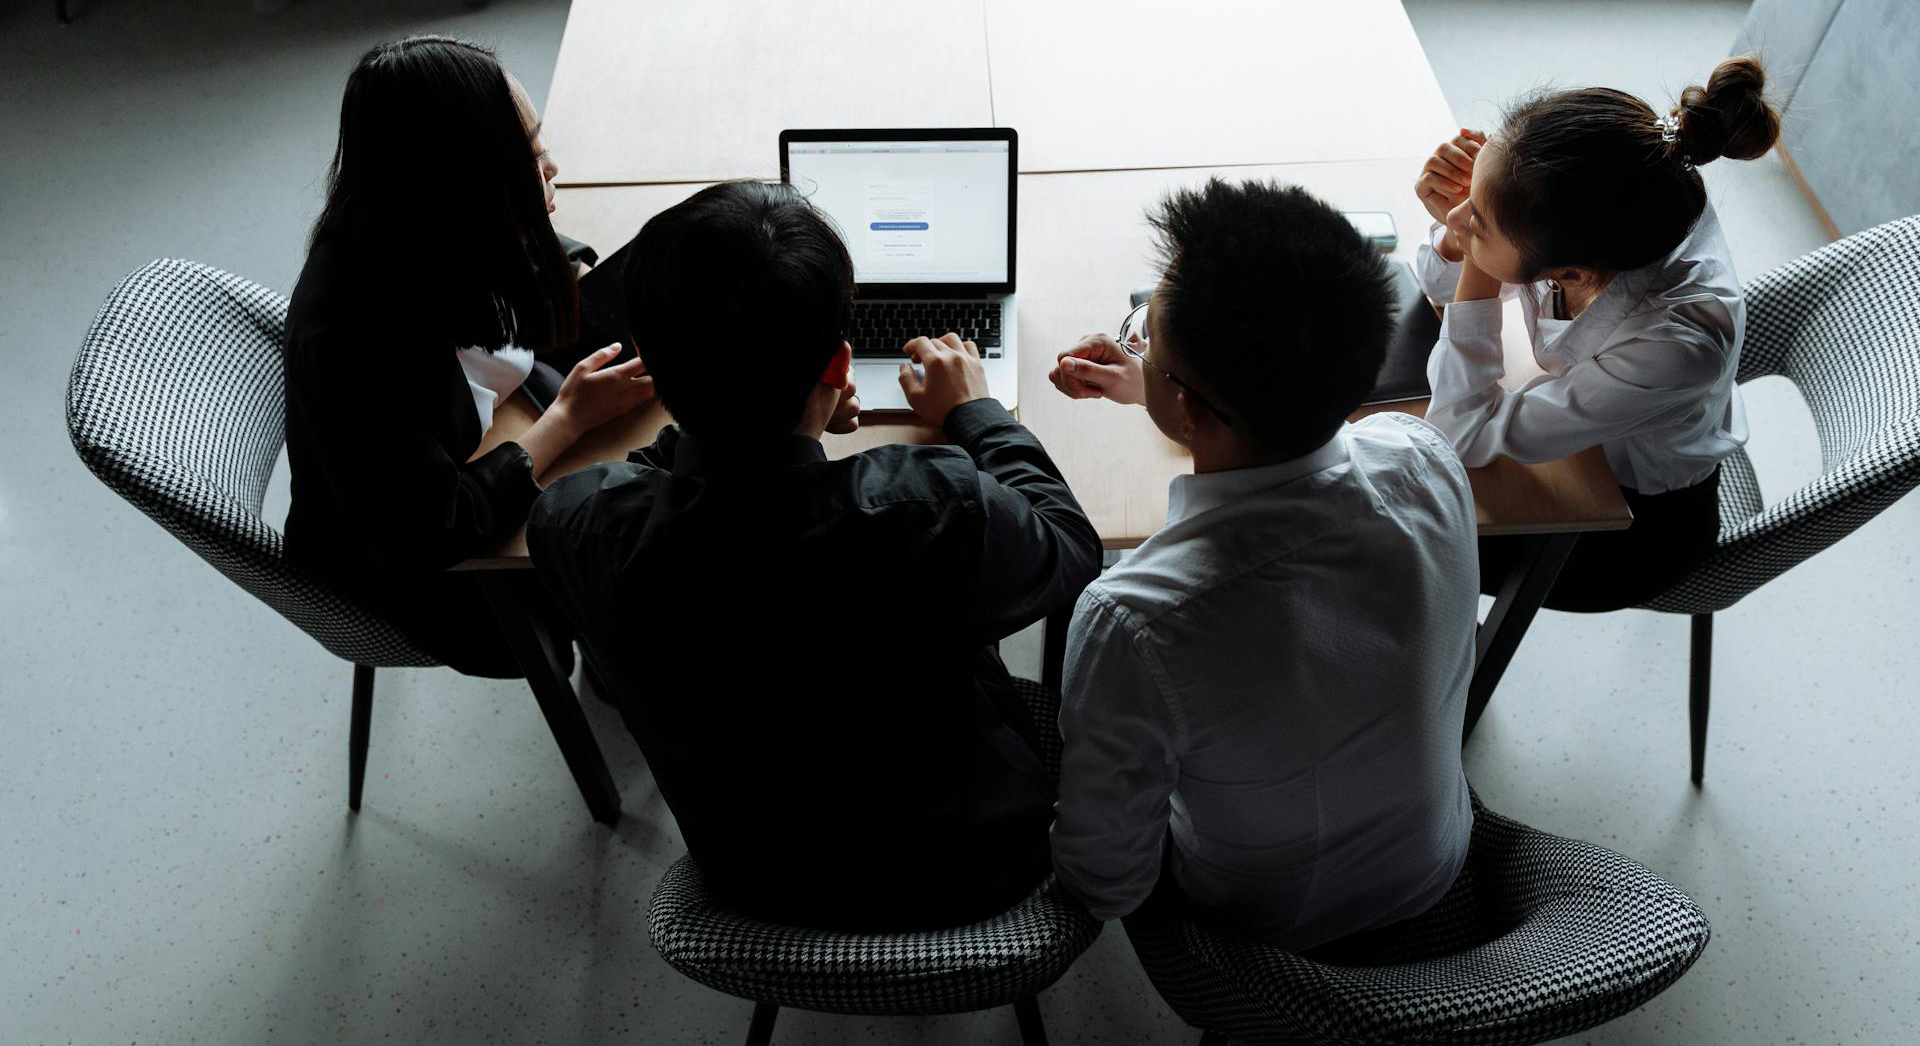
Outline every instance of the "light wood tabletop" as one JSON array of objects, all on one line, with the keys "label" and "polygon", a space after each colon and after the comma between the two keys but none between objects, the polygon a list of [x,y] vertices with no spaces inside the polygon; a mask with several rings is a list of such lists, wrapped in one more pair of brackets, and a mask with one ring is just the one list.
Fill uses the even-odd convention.
[{"label": "light wood tabletop", "polygon": [[1424,155],[1450,132],[1451,113],[1400,0],[1181,0],[1101,0],[1097,7],[1071,0],[985,0],[994,120],[1019,131],[1022,172],[1038,172],[1344,161]]},{"label": "light wood tabletop", "polygon": [[1399,0],[1187,0],[1177,6],[1154,0],[824,0],[803,4],[693,0],[574,0],[544,113],[544,138],[560,164],[560,185],[637,184],[777,176],[777,135],[782,128],[1011,126],[1019,131],[1022,172],[1335,161],[1421,155],[1447,136],[1451,115]]},{"label": "light wood tabletop", "polygon": [[570,11],[543,118],[543,139],[558,161],[561,185],[705,181],[739,177],[778,177],[777,133],[788,127],[964,127],[993,125],[983,13],[979,4],[937,0],[813,0],[807,3],[693,0],[575,0]]}]

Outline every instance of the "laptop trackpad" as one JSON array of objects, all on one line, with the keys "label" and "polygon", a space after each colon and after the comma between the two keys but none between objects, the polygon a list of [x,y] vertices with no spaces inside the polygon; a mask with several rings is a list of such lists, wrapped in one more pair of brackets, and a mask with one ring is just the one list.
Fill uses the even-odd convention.
[{"label": "laptop trackpad", "polygon": [[911,411],[899,382],[899,366],[897,362],[889,361],[884,363],[857,362],[853,370],[853,377],[863,412],[884,411]]}]

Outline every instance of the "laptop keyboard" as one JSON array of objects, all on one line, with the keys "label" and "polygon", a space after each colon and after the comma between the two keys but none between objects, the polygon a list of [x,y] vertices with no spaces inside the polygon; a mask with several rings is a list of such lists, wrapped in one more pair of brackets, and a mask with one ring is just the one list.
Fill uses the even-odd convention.
[{"label": "laptop keyboard", "polygon": [[848,338],[856,357],[901,358],[901,348],[913,338],[922,336],[937,337],[951,331],[975,343],[984,358],[999,358],[1002,353],[1001,303],[994,301],[929,302],[857,300],[854,304],[852,329]]}]

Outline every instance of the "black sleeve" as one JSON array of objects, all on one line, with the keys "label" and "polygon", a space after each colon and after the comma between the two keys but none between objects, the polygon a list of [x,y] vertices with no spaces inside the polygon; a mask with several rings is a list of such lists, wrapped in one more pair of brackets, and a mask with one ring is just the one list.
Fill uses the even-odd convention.
[{"label": "black sleeve", "polygon": [[1101,541],[1055,466],[1036,438],[994,399],[980,399],[961,405],[949,413],[944,426],[947,435],[972,457],[976,466],[983,523],[977,586],[977,614],[994,638],[1006,636],[1054,612],[1071,608],[1083,588],[1099,574]]},{"label": "black sleeve", "polygon": [[343,318],[308,316],[289,343],[288,396],[306,431],[335,504],[332,518],[346,522],[367,539],[367,552],[402,570],[438,571],[507,541],[522,524],[539,492],[529,455],[511,441],[469,463],[445,445],[472,425],[458,413],[474,409],[465,389],[445,368],[459,366],[451,358],[440,360],[413,346],[368,340]]},{"label": "black sleeve", "polygon": [[598,255],[594,248],[585,243],[556,232],[556,237],[570,260],[577,262],[583,262],[590,266],[595,266],[598,262]]},{"label": "black sleeve", "polygon": [[646,447],[630,451],[627,457],[627,461],[671,472],[674,463],[675,451],[680,435],[677,425],[669,424],[660,430],[654,443]]}]

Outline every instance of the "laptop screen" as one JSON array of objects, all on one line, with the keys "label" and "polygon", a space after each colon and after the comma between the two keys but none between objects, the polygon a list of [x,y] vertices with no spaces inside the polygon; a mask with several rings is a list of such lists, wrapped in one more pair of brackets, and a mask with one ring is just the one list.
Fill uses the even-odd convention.
[{"label": "laptop screen", "polygon": [[789,181],[838,224],[853,261],[858,284],[1006,284],[1010,279],[1009,211],[1012,153],[1007,140],[790,141],[785,159]]}]

